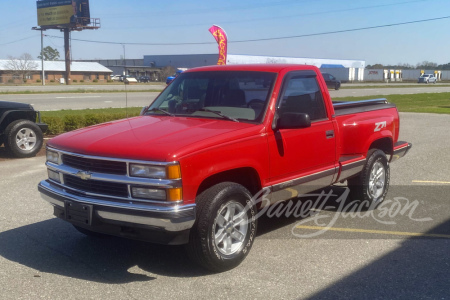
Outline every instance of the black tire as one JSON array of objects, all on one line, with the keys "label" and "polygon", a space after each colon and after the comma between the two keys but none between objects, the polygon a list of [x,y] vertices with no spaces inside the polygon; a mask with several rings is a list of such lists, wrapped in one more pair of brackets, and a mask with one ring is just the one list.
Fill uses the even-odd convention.
[{"label": "black tire", "polygon": [[[364,207],[368,209],[375,209],[385,198],[388,191],[390,180],[390,170],[387,158],[383,151],[376,149],[372,149],[368,152],[366,164],[359,176],[352,178],[348,180],[348,186],[350,189],[350,196],[352,200],[358,200],[364,203]],[[373,173],[378,173],[375,177]]]},{"label": "black tire", "polygon": [[340,86],[340,84],[336,83],[335,86],[335,90],[339,90]]},{"label": "black tire", "polygon": [[[189,242],[186,247],[189,257],[198,264],[207,269],[214,272],[221,272],[229,270],[239,265],[249,253],[256,235],[257,225],[256,215],[257,211],[250,192],[243,186],[235,183],[226,182],[215,185],[206,190],[199,195],[196,200],[197,204],[197,216],[196,221],[190,233]],[[233,217],[227,221],[227,215],[231,214],[235,217],[240,214],[243,217],[236,218],[242,222],[235,221]],[[221,218],[224,222],[220,226]],[[247,222],[241,220],[246,218]],[[236,234],[240,239],[235,238]],[[231,224],[234,222],[239,222],[236,224]],[[235,214],[237,210],[239,213]]]},{"label": "black tire", "polygon": [[102,238],[109,237],[108,235],[92,231],[86,229],[72,224],[75,229],[81,233],[89,237],[98,238]]},{"label": "black tire", "polygon": [[5,131],[5,138],[4,142],[6,150],[12,155],[19,158],[33,157],[38,153],[41,148],[43,144],[43,135],[41,130],[34,122],[27,120],[17,120],[8,125]]}]

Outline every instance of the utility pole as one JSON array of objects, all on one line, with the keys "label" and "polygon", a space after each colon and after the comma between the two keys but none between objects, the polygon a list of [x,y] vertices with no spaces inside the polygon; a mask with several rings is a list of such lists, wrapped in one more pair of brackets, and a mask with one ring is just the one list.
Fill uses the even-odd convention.
[{"label": "utility pole", "polygon": [[65,69],[66,67],[65,77],[66,85],[69,85],[70,83],[71,70],[70,55],[70,39],[69,37],[70,33],[70,29],[68,28],[64,28],[63,30],[64,34],[64,38],[65,56]]},{"label": "utility pole", "polygon": [[41,29],[41,57],[42,73],[42,85],[45,86],[45,74],[44,61],[43,44],[44,31],[45,30]]}]

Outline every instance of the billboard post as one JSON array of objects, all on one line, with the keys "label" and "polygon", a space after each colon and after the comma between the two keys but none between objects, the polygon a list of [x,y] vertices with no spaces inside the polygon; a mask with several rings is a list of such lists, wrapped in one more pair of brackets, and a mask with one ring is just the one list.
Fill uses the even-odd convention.
[{"label": "billboard post", "polygon": [[[37,8],[37,21],[39,27],[33,27],[32,30],[41,30],[41,54],[43,51],[43,31],[50,29],[58,29],[64,33],[64,46],[66,71],[65,78],[66,84],[70,84],[70,31],[81,31],[85,29],[100,29],[100,20],[97,18],[90,18],[89,0],[37,0],[36,4]],[[42,81],[45,86],[45,78],[44,69],[42,71],[43,81]],[[44,68],[44,64],[42,58],[42,68]]]}]

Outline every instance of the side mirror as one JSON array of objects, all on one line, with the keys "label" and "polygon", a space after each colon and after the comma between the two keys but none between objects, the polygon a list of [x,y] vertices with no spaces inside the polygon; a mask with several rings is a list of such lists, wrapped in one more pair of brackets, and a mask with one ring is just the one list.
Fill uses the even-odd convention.
[{"label": "side mirror", "polygon": [[276,129],[291,129],[306,128],[311,126],[311,123],[309,115],[305,113],[286,112],[282,113],[281,113],[279,117],[278,117]]},{"label": "side mirror", "polygon": [[150,106],[146,106],[141,109],[143,110],[141,110],[139,115],[141,116],[144,115],[144,114],[147,110],[149,107]]}]

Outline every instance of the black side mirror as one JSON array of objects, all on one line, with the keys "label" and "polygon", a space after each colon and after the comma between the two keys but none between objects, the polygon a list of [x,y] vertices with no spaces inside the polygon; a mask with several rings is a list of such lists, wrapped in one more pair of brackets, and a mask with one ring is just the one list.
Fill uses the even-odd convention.
[{"label": "black side mirror", "polygon": [[278,117],[276,129],[289,129],[306,128],[311,126],[311,123],[309,115],[305,113],[285,112]]}]

